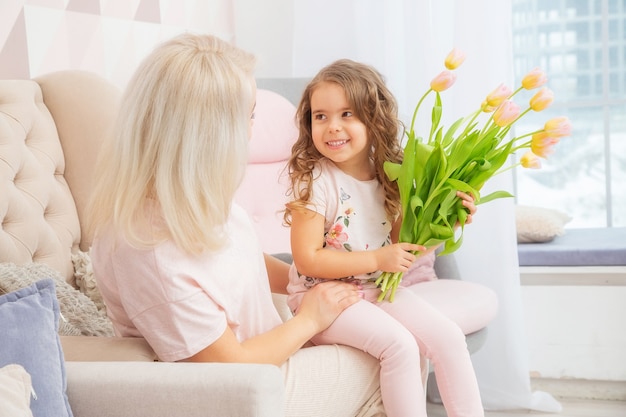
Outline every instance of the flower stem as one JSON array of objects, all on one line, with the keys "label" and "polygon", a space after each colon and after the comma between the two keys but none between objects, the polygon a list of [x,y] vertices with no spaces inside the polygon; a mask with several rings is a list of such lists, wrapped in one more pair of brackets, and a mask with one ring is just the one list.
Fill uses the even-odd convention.
[{"label": "flower stem", "polygon": [[521,162],[518,162],[505,168],[500,170],[493,174],[494,176],[498,175],[515,168],[519,166],[521,166]]},{"label": "flower stem", "polygon": [[413,114],[411,123],[410,128],[411,133],[414,129],[414,125],[418,111],[422,103],[427,96],[433,91],[430,87],[422,97],[421,97],[416,106]]}]

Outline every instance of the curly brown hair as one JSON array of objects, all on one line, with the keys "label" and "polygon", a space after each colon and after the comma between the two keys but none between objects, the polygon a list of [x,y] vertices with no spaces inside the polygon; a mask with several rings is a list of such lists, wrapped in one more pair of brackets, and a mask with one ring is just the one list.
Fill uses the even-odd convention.
[{"label": "curly brown hair", "polygon": [[305,208],[310,199],[313,179],[313,170],[317,163],[323,156],[315,147],[312,139],[311,96],[320,83],[331,82],[342,87],[355,116],[366,125],[368,137],[372,143],[370,156],[375,168],[375,177],[383,187],[385,195],[384,207],[390,221],[394,221],[401,212],[399,193],[396,182],[390,181],[384,172],[382,164],[386,161],[401,163],[403,154],[400,142],[400,132],[404,131],[403,125],[398,117],[398,109],[396,100],[385,84],[383,76],[371,66],[347,59],[340,59],[321,69],[306,87],[297,109],[296,117],[299,128],[299,136],[292,148],[291,156],[286,167],[290,180],[288,195],[295,199],[287,204],[284,214],[284,220],[287,225],[291,225],[291,213],[294,209]]}]

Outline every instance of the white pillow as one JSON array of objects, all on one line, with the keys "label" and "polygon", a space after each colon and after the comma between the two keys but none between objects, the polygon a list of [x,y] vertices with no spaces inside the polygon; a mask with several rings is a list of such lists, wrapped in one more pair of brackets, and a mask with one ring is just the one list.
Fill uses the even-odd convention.
[{"label": "white pillow", "polygon": [[30,401],[32,393],[32,385],[31,378],[27,371],[19,364],[10,364],[0,368],[0,416],[23,417],[34,417],[30,408]]},{"label": "white pillow", "polygon": [[558,210],[533,206],[517,205],[515,209],[515,213],[517,233],[517,243],[540,243],[552,241],[556,236],[562,236],[565,232],[564,227],[572,218],[567,214]]}]

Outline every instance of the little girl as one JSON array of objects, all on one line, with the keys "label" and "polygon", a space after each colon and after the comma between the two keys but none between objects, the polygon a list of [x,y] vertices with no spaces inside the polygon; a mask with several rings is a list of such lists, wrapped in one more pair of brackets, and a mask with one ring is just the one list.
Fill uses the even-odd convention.
[{"label": "little girl", "polygon": [[[319,283],[334,279],[358,282],[363,294],[363,300],[345,309],[330,326],[311,340],[316,344],[344,344],[363,350],[378,359],[381,365],[380,380],[383,403],[389,417],[426,416],[426,402],[420,367],[420,353],[426,356],[433,364],[442,400],[449,417],[480,417],[484,415],[476,379],[463,333],[458,326],[410,290],[399,287],[392,302],[376,302],[380,291],[374,282],[382,271],[407,272],[417,258],[410,252],[419,251],[433,257],[433,249],[397,241],[401,221],[399,195],[396,184],[388,179],[383,170],[384,161],[401,162],[402,154],[399,138],[400,126],[395,99],[376,70],[369,66],[349,60],[339,60],[322,69],[307,86],[297,111],[300,132],[288,165],[293,199],[286,207],[285,220],[291,227],[291,243],[294,262],[291,267],[288,304],[296,312],[304,294]],[[457,192],[471,215],[476,209],[472,196]]]}]

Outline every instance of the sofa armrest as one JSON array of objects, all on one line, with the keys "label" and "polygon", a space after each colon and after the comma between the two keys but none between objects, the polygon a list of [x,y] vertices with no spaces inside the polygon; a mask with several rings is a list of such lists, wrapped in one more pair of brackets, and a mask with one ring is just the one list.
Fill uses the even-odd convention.
[{"label": "sofa armrest", "polygon": [[96,361],[100,362],[107,361],[143,361],[152,362],[158,360],[157,356],[144,338],[126,337],[75,336],[60,336],[60,340],[64,355],[65,361],[76,361],[85,362]]},{"label": "sofa armrest", "polygon": [[461,278],[460,272],[457,264],[453,254],[449,254],[447,255],[437,256],[435,262],[434,266],[435,272],[438,278],[445,279],[456,279],[460,280]]},{"label": "sofa armrest", "polygon": [[191,363],[134,362],[66,362],[67,392],[74,417],[174,417],[243,416],[273,417],[284,415],[284,388],[282,374],[279,368],[272,365],[252,364]]}]

